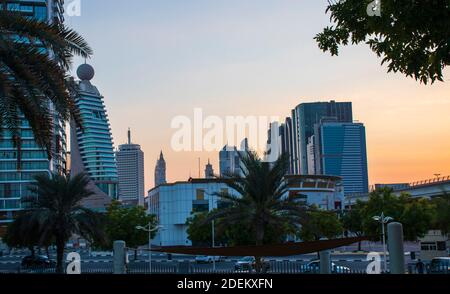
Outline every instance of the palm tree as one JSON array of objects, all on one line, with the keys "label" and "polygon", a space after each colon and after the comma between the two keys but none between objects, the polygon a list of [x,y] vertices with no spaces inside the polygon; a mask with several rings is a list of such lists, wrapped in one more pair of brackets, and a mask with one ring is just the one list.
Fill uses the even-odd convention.
[{"label": "palm tree", "polygon": [[51,24],[22,16],[20,13],[8,11],[4,9],[0,11],[0,128],[6,127],[12,134],[13,139],[20,152],[20,135],[21,116],[23,115],[32,128],[36,140],[39,145],[46,148],[49,158],[51,157],[52,129],[52,112],[50,107],[54,108],[63,120],[68,120],[72,117],[80,127],[82,124],[81,117],[73,96],[73,91],[76,87],[67,74],[71,66],[72,59],[76,54],[88,59],[92,54],[92,50],[83,38],[74,31],[57,23]]},{"label": "palm tree", "polygon": [[[239,174],[228,175],[226,181],[230,189],[238,193],[239,195],[234,195],[228,191],[224,191],[216,194],[224,202],[229,204],[211,214],[207,221],[211,221],[215,219],[220,219],[221,223],[227,225],[241,224],[251,228],[254,233],[255,245],[263,245],[268,228],[282,228],[287,225],[292,226],[302,223],[306,214],[306,206],[300,202],[301,196],[287,196],[288,186],[285,177],[288,167],[288,157],[286,154],[281,156],[276,162],[272,163],[262,161],[258,155],[253,151],[249,151],[241,157],[242,164],[241,169],[243,175]],[[261,261],[260,257],[256,257],[257,263],[257,271],[260,267]]]},{"label": "palm tree", "polygon": [[[80,174],[70,178],[63,175],[55,174],[51,177],[44,175],[40,175],[35,178],[36,182],[30,187],[30,191],[35,195],[25,199],[28,209],[15,222],[32,228],[39,233],[39,245],[50,240],[54,240],[57,248],[57,273],[64,273],[63,260],[65,245],[70,238],[75,234],[83,237],[90,241],[94,241],[105,240],[102,221],[97,213],[81,206],[80,202],[93,194],[87,187],[89,180],[88,176],[84,174]],[[26,228],[22,228],[22,232],[26,232]]]}]

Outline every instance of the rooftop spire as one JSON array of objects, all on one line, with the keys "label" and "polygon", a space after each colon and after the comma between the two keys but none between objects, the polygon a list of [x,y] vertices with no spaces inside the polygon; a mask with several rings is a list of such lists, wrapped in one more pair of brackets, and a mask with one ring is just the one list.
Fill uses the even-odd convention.
[{"label": "rooftop spire", "polygon": [[129,127],[128,129],[128,143],[130,146],[131,142],[131,131]]}]

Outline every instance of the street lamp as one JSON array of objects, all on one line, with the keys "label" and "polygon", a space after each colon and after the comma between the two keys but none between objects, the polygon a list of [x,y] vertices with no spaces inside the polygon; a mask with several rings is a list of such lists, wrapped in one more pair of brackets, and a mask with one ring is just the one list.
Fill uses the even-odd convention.
[{"label": "street lamp", "polygon": [[[212,228],[211,227],[212,232],[212,248],[215,248],[215,220],[212,220],[212,224],[211,222]],[[209,194],[208,192],[208,196],[210,196],[211,202],[211,210],[215,209],[214,208],[214,205],[215,203],[217,207],[217,199],[214,197],[217,195],[213,194]],[[216,256],[212,256],[213,268],[214,273],[216,269],[216,262],[215,260]]]},{"label": "street lamp", "polygon": [[393,218],[388,216],[385,216],[383,211],[380,216],[374,216],[373,219],[374,220],[380,223],[382,227],[382,238],[383,242],[384,260],[384,271],[386,274],[387,270],[387,256],[385,232],[385,224],[386,224],[394,219]]},{"label": "street lamp", "polygon": [[152,224],[150,221],[149,224],[145,226],[136,226],[136,229],[148,232],[148,243],[149,257],[149,261],[150,275],[152,272],[152,262],[151,243],[151,233],[163,228],[163,226],[157,226],[152,228]]}]

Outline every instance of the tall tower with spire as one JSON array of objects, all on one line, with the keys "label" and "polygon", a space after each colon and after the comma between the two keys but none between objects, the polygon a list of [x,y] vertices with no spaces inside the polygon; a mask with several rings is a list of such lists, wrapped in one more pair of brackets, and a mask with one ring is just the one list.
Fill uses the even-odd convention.
[{"label": "tall tower with spire", "polygon": [[128,139],[127,144],[120,145],[119,149],[116,153],[119,183],[119,200],[128,205],[137,205],[144,206],[144,193],[145,195],[144,187],[144,153],[141,149],[141,146],[135,143],[132,143],[131,136],[131,131],[129,128],[127,135]]},{"label": "tall tower with spire", "polygon": [[163,154],[163,152],[161,151],[159,159],[157,161],[155,169],[155,187],[162,185],[167,183],[166,178],[166,163]]},{"label": "tall tower with spire", "polygon": [[212,164],[211,165],[209,158],[208,160],[208,164],[206,165],[205,172],[205,177],[206,179],[210,179],[215,177],[214,174],[214,170]]}]

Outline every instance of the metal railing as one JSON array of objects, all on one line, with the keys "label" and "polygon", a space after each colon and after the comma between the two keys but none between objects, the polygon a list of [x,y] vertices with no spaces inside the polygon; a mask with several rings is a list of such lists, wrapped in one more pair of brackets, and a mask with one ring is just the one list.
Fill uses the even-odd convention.
[{"label": "metal railing", "polygon": [[445,182],[450,181],[450,176],[445,176],[443,177],[436,177],[432,179],[430,179],[414,182],[409,184],[409,188],[426,185],[432,184],[441,183]]}]

